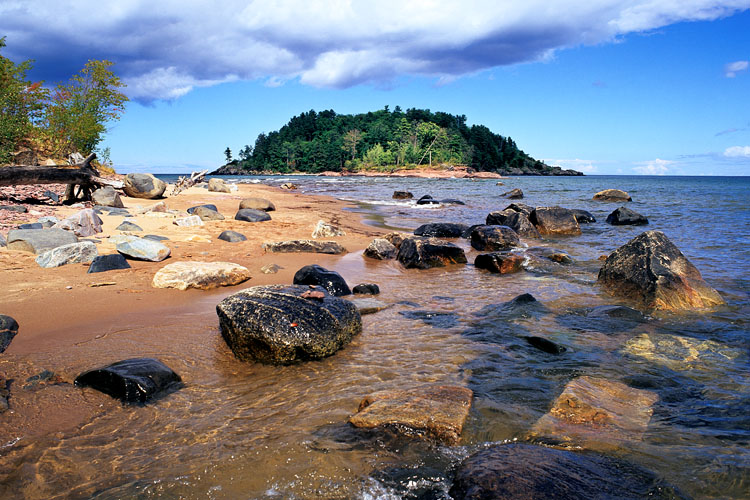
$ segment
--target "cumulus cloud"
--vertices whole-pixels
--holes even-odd
[[[734,146],[726,149],[724,153],[724,157],[735,158],[750,158],[750,146]]]
[[[658,158],[654,160],[636,163],[637,166],[632,169],[637,173],[643,175],[666,175],[670,170],[670,165],[676,164],[674,161],[658,159]]]
[[[14,59],[36,59],[36,74],[50,82],[65,79],[91,58],[114,60],[131,96],[143,100],[178,98],[196,87],[213,85],[234,79],[261,79],[272,86],[294,78],[310,86],[343,88],[359,84],[387,85],[401,75],[430,76],[441,82],[494,67],[549,59],[557,50],[581,45],[607,43],[629,33],[656,29],[676,22],[717,19],[748,8],[748,0],[592,0],[583,3],[577,0],[506,2],[491,0],[440,1],[436,0],[381,0],[377,2],[354,0],[226,0],[218,4],[204,0],[120,0],[115,3],[90,0],[63,3],[56,0],[4,0],[0,5],[0,32],[8,37],[5,54]]]
[[[729,78],[733,78],[737,76],[737,73],[747,70],[750,64],[750,61],[738,61],[727,64],[725,67],[725,76]]]
[[[597,172],[598,169],[593,160],[577,159],[543,159],[544,162],[552,166],[558,166],[564,169],[571,169],[590,174]]]

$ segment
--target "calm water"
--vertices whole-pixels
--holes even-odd
[[[220,338],[211,295],[196,305],[191,317],[170,318],[104,338],[98,346],[81,346],[75,357],[59,353],[34,361],[73,372],[81,355],[109,350],[114,360],[132,356],[157,356],[183,376],[187,387],[147,407],[115,407],[73,432],[37,440],[23,440],[0,449],[1,495],[8,498],[431,498],[447,498],[452,468],[469,454],[487,443],[523,438],[569,381],[581,375],[599,376],[656,392],[660,397],[644,438],[606,451],[647,467],[695,498],[750,498],[750,211],[750,178],[610,177],[504,179],[505,186],[495,186],[496,181],[300,177],[260,179],[274,186],[292,180],[304,193],[325,194],[358,203],[356,210],[374,224],[409,231],[428,221],[483,223],[487,213],[510,204],[500,194],[517,186],[525,191],[524,203],[534,206],[557,205],[591,211],[598,222],[582,226],[583,236],[542,240],[532,245],[561,249],[575,258],[574,266],[550,264],[512,275],[491,275],[469,265],[423,271],[405,270],[396,262],[374,262],[353,253],[325,264],[343,275],[349,283],[372,282],[381,285],[381,300],[396,304],[389,309],[363,318],[364,330],[348,347],[323,361],[288,367],[273,367],[237,362]],[[707,315],[665,315],[637,323],[613,322],[585,317],[594,306],[623,303],[601,293],[595,285],[601,254],[607,254],[646,229],[662,230],[725,298],[727,306]],[[350,428],[345,422],[363,396],[375,390],[437,382],[468,385],[477,395],[460,447],[443,447]],[[677,336],[714,347],[691,363],[661,362],[628,353],[625,344],[645,332],[654,338]],[[649,227],[609,227],[603,219],[620,204],[592,202],[593,193],[606,188],[626,189],[634,199],[628,207],[649,217]],[[530,293],[544,305],[544,311],[521,317],[509,317],[483,308],[508,301],[521,293]],[[407,189],[415,194],[464,200],[466,206],[421,207],[391,200],[392,191]],[[523,335],[545,336],[568,349],[557,357],[530,348]],[[471,264],[477,253],[461,240]]]

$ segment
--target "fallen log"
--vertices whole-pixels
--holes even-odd
[[[182,191],[191,187],[197,183],[202,181],[208,173],[208,170],[204,170],[200,172],[193,172],[189,178],[183,176],[179,177],[178,181],[174,186],[171,195],[175,195],[180,193]]]

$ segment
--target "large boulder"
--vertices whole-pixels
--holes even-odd
[[[125,177],[123,189],[126,195],[130,197],[149,199],[156,199],[161,197],[166,189],[167,185],[166,183],[150,174],[130,173]]]
[[[581,209],[571,209],[576,219],[579,224],[586,223],[592,223],[596,222],[595,217],[589,212],[585,210]]]
[[[341,296],[350,295],[352,292],[342,276],[334,271],[328,270],[318,265],[307,265],[298,270],[295,274],[293,280],[293,284],[298,285],[317,285],[323,287],[333,296]]]
[[[434,267],[443,267],[450,264],[465,264],[467,260],[463,249],[451,243],[435,238],[413,237],[404,240],[400,246],[397,258],[406,268],[413,268],[426,269]]]
[[[311,236],[315,239],[322,238],[328,238],[333,237],[344,236],[347,234],[337,226],[329,224],[322,220],[319,220],[316,225],[313,231]]]
[[[166,393],[176,389],[181,385],[181,379],[175,372],[158,360],[150,358],[138,358],[120,361],[104,367],[86,372],[78,376],[75,380],[75,385],[81,387],[90,387],[113,397],[129,403],[144,403]]]
[[[332,296],[320,287],[311,288],[307,285],[273,285],[249,288],[226,297],[217,306],[222,336],[237,357],[245,361],[257,361],[270,364],[290,364],[303,361],[320,359],[331,355],[340,349],[362,330],[361,318],[355,305],[346,300]]]
[[[159,242],[148,239],[138,238],[118,243],[116,249],[119,253],[132,259],[142,260],[156,262],[162,261],[168,257],[171,252],[169,247]]]
[[[457,238],[461,237],[468,227],[466,224],[452,223],[430,223],[419,226],[414,232],[414,235],[427,237],[448,238]]]
[[[57,223],[53,227],[70,231],[80,237],[88,237],[102,232],[102,221],[98,216],[93,209],[84,209]]]
[[[19,326],[15,319],[6,315],[0,314],[0,353],[4,352],[18,332]]]
[[[242,199],[239,205],[239,209],[251,209],[264,211],[266,212],[271,211],[275,211],[275,205],[270,201],[266,199],[257,197],[250,197]]]
[[[358,412],[349,418],[349,422],[357,427],[366,428],[388,427],[411,436],[429,437],[454,446],[459,442],[462,430],[469,413],[474,393],[470,389],[458,386],[432,385],[424,387],[420,387],[402,390],[385,390],[370,394],[360,402]]]
[[[541,235],[581,235],[581,230],[573,211],[562,207],[537,207],[530,214],[529,219]]]
[[[474,263],[475,267],[487,270],[493,273],[504,274],[509,274],[522,270],[524,261],[524,257],[520,255],[504,252],[491,252],[493,253],[480,254],[476,256]]]
[[[414,235],[406,233],[398,232],[393,232],[385,235],[382,237],[393,245],[397,250],[400,248],[401,244],[404,240],[413,236]]]
[[[10,230],[7,237],[7,246],[9,250],[16,250],[39,254],[57,247],[77,242],[78,238],[74,233],[58,228],[51,228],[49,229],[20,229]]]
[[[177,262],[166,265],[155,274],[152,281],[152,286],[156,288],[175,288],[181,290],[186,290],[190,288],[205,290],[226,286],[233,286],[250,279],[250,271],[246,268],[237,264],[228,262],[207,262],[192,261],[188,262]]]
[[[598,274],[598,281],[605,290],[614,295],[630,299],[643,308],[678,311],[713,307],[725,303],[720,295],[703,280],[699,271],[661,231],[647,231],[636,237],[608,256]]]
[[[646,217],[626,207],[620,207],[607,216],[606,222],[612,225],[647,225],[649,222]]]
[[[208,182],[208,191],[213,192],[230,193],[231,191],[229,187],[223,179],[211,178]]]
[[[648,470],[617,458],[591,453],[581,453],[519,443],[495,445],[482,449],[469,457],[460,465],[449,493],[454,500],[481,500],[485,499],[502,500],[521,499],[534,500],[553,499],[557,500],[608,499],[639,500],[644,498],[659,499],[671,499],[684,498],[678,492]]]
[[[628,201],[632,201],[631,196],[626,192],[621,190],[615,189],[606,189],[595,194],[593,197],[594,200],[603,201],[619,202]]]
[[[494,251],[507,250],[520,245],[520,240],[518,234],[510,228],[506,226],[478,226],[471,232],[471,245],[474,249],[482,251]]]
[[[539,232],[529,220],[526,212],[522,211],[517,211],[507,208],[505,210],[492,212],[486,217],[486,225],[499,225],[509,227],[515,231],[519,236],[527,238],[540,238]]]
[[[239,209],[235,216],[235,220],[247,222],[258,222],[271,220],[271,216],[267,213],[263,211],[259,210],[251,209]]]
[[[232,243],[237,242],[246,241],[247,237],[240,233],[234,231],[228,230],[224,230],[218,237],[218,239]]]
[[[521,212],[529,216],[534,209],[534,207],[521,203],[512,203],[506,207],[503,211],[511,210],[517,212]]]
[[[132,268],[123,255],[118,253],[116,254],[112,254],[102,255],[95,257],[88,269],[86,273],[95,273],[104,272],[112,270],[127,269]]]
[[[264,243],[263,247],[266,251],[278,253],[312,253],[335,254],[342,254],[347,252],[346,248],[333,241],[303,240],[290,240],[281,242],[269,243]]]
[[[440,201],[435,199],[430,195],[425,195],[418,199],[416,203],[418,205],[425,205],[440,204]]]
[[[78,242],[60,246],[45,252],[37,256],[36,261],[38,265],[44,268],[52,268],[74,263],[91,263],[98,255],[97,247],[92,241],[81,241]]]
[[[386,239],[382,238],[375,238],[362,253],[366,257],[379,260],[386,260],[395,259],[397,254],[398,249]]]
[[[105,186],[94,191],[91,195],[92,201],[95,205],[119,208],[124,208],[124,205],[118,192],[111,186]]]

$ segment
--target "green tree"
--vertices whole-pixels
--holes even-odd
[[[230,148],[228,146],[224,152],[224,154],[226,159],[226,163],[230,163],[232,160],[232,153]]]
[[[356,156],[356,152],[357,144],[363,139],[363,135],[359,129],[352,129],[347,132],[343,135],[344,148],[351,153],[351,159],[354,160]]]
[[[114,63],[106,60],[90,60],[79,73],[73,76],[67,84],[59,84],[54,91],[46,107],[47,132],[57,147],[58,153],[65,154],[75,151],[85,154],[92,152],[103,138],[108,122],[118,120],[123,112],[128,98],[119,90],[126,86],[110,69]]]

